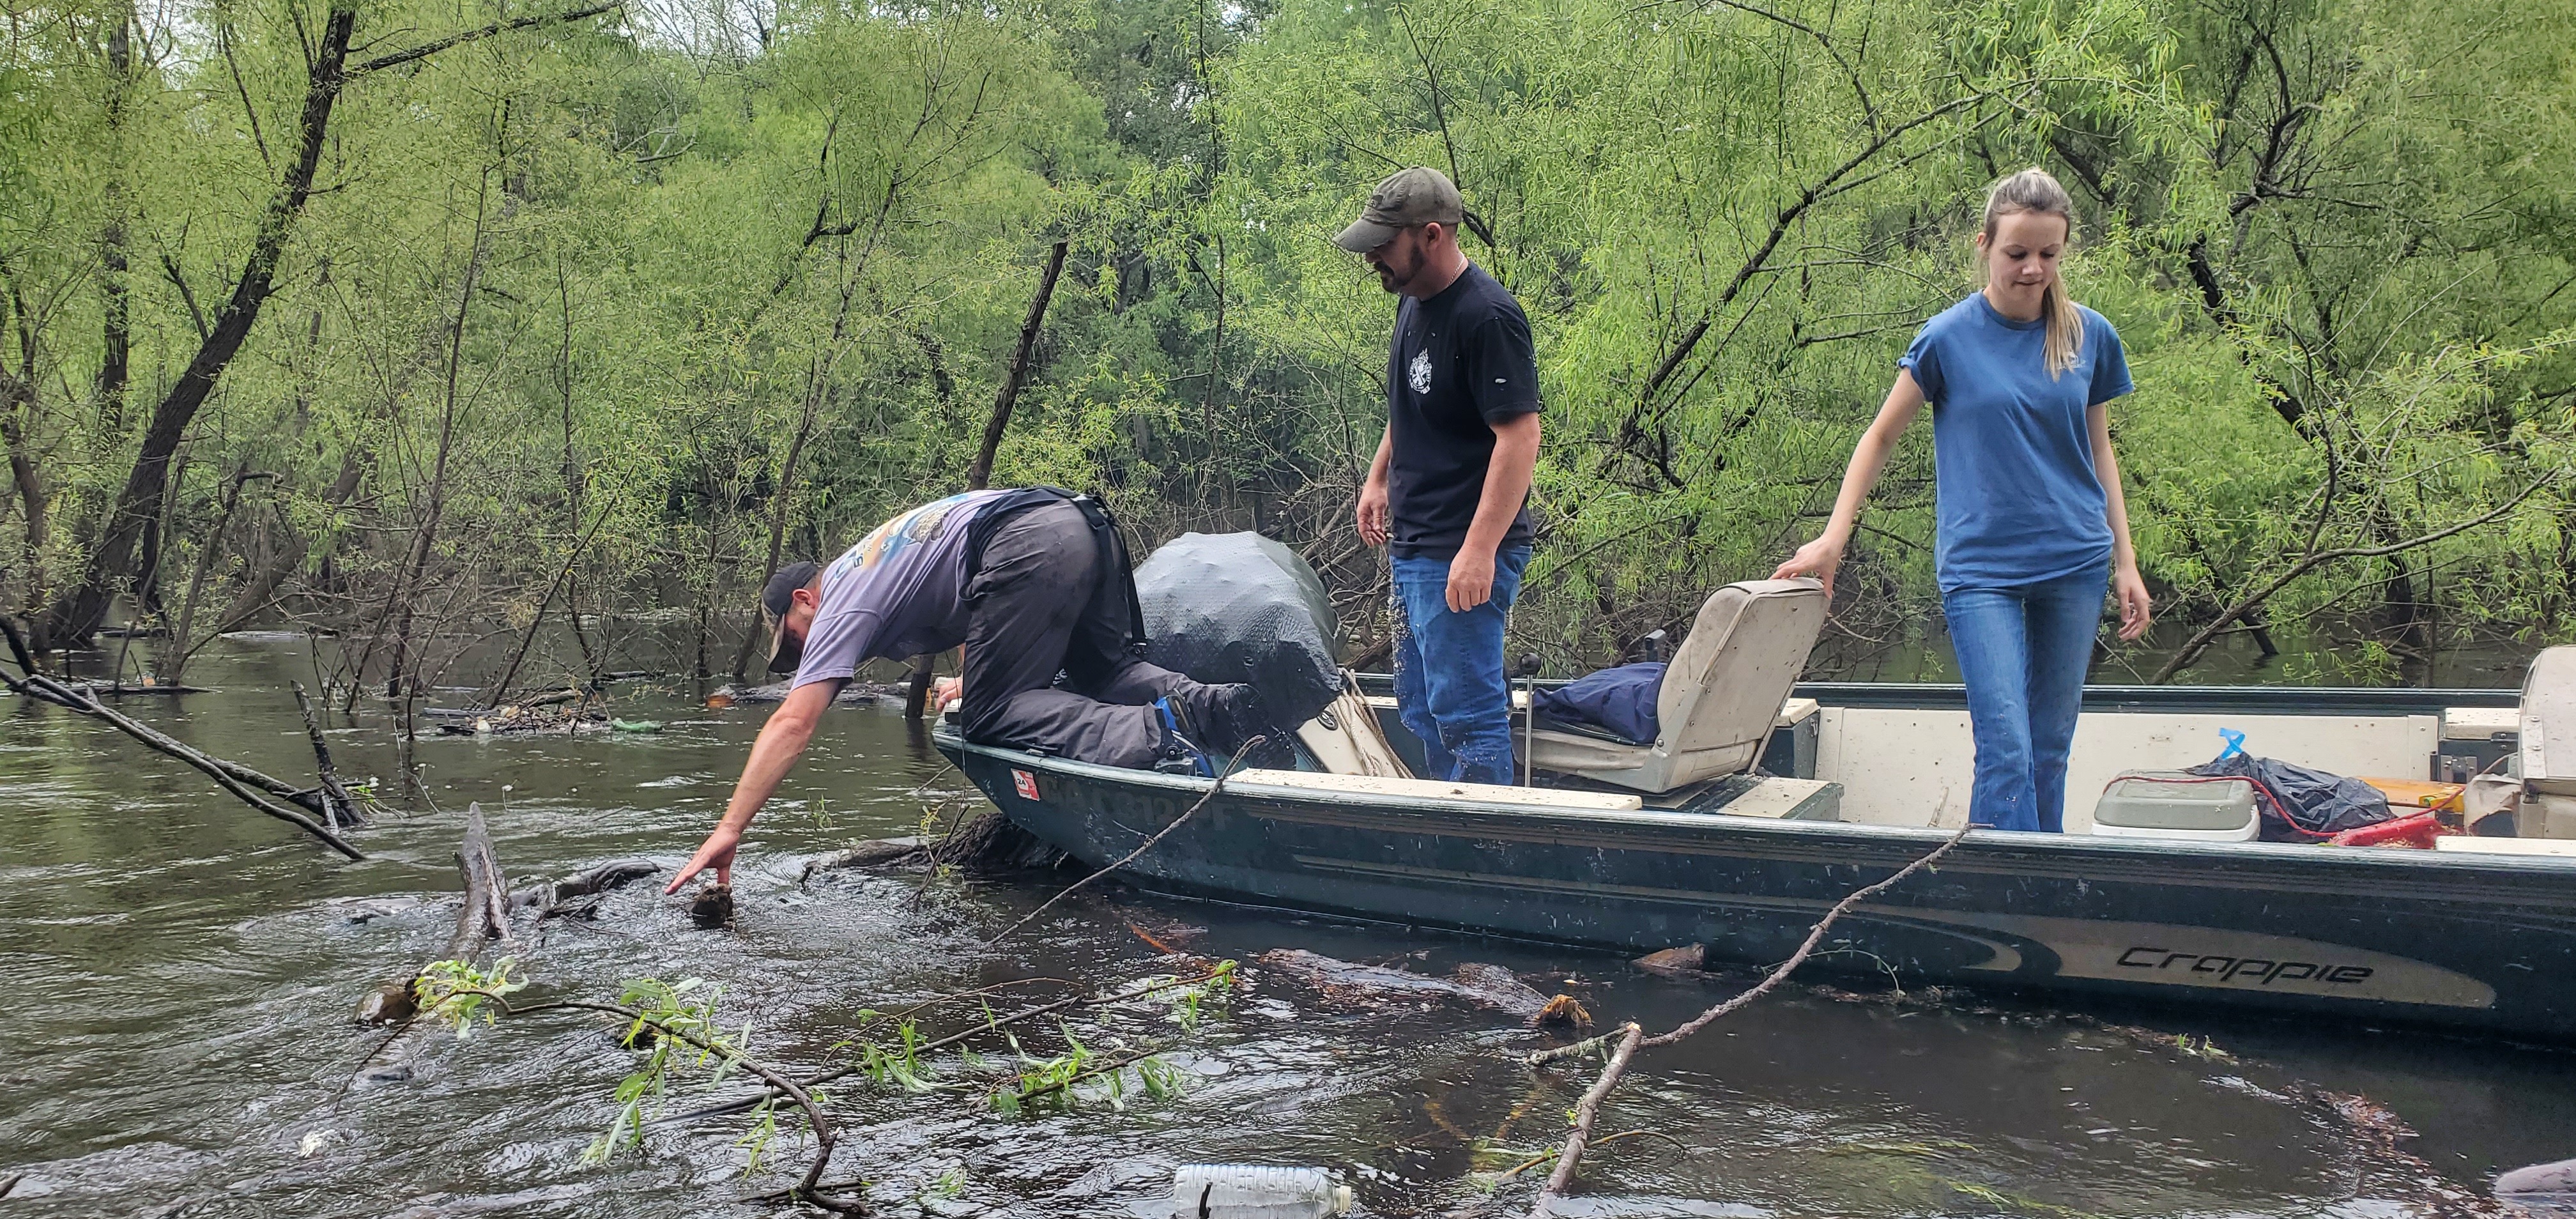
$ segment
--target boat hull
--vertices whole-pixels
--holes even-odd
[[[2264,844],[2203,844],[1976,831],[1939,864],[1846,915],[1829,934],[1815,968],[1893,976],[1906,983],[1964,984],[2327,1015],[2340,1027],[2391,1021],[2557,1041],[2576,1038],[2576,861]],[[1532,808],[1459,799],[1397,800],[1281,786],[1229,784],[1120,875],[1150,889],[1634,953],[1701,942],[1713,959],[1763,965],[1788,957],[1826,908],[1939,846],[1946,831],[1703,814]],[[965,743],[944,727],[937,743],[1013,822],[1093,868],[1121,859],[1207,796],[1209,780],[1103,767]]]

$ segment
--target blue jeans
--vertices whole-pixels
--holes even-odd
[[[1975,750],[1974,776],[1969,815],[1972,824],[2008,830],[2062,832],[2067,762],[2080,708],[2082,689],[2103,611],[2109,572],[2106,564],[2045,582],[2012,587],[1964,589],[1943,594],[1948,629],[1967,692]]]
[[[1395,687],[1402,723],[1422,741],[1428,779],[1510,785],[1516,778],[1503,648],[1506,614],[1515,599],[1532,550],[1522,545],[1497,552],[1491,599],[1466,612],[1451,612],[1446,604],[1450,559],[1393,558],[1393,587],[1402,617],[1393,651]]]

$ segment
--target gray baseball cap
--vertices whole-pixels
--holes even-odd
[[[1454,227],[1464,222],[1463,198],[1448,176],[1428,167],[1412,167],[1388,176],[1373,189],[1359,218],[1333,239],[1336,245],[1349,253],[1364,254],[1388,242],[1402,229],[1436,222]]]
[[[792,593],[810,585],[822,568],[812,561],[799,561],[787,565],[773,573],[764,590],[762,604],[764,622],[771,635],[768,668],[773,673],[793,673],[801,661],[802,641],[784,635],[785,620],[792,606]]]

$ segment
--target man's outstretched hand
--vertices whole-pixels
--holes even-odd
[[[764,724],[723,816],[687,865],[682,868],[664,891],[672,895],[705,870],[714,868],[719,884],[730,886],[730,870],[742,834],[810,742],[817,720],[848,679],[836,678],[800,684],[786,696]]]
[[[720,822],[691,859],[665,888],[665,895],[676,894],[691,880],[708,868],[715,869],[718,885],[730,886],[730,871],[741,836],[741,829]]]

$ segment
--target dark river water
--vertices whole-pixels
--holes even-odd
[[[407,1083],[351,1084],[384,1033],[351,1022],[355,1000],[439,953],[453,923],[462,810],[480,801],[514,883],[634,854],[676,866],[719,812],[763,714],[620,687],[618,715],[665,722],[659,734],[422,740],[427,795],[356,835],[371,860],[349,864],[110,730],[46,707],[0,706],[0,1145],[1,1216],[716,1216],[791,1212],[745,1199],[792,1183],[807,1157],[789,1129],[750,1173],[742,1117],[655,1128],[640,1150],[585,1163],[635,1059],[588,1016],[532,1015],[428,1043]],[[981,944],[1075,876],[828,872],[799,887],[801,862],[853,840],[907,832],[983,805],[889,710],[838,710],[745,846],[734,925],[702,931],[654,883],[615,891],[595,917],[519,924],[526,997],[612,998],[627,979],[704,979],[758,1055],[803,1073],[848,1061],[861,1016],[1000,981],[1050,976],[1090,989],[1241,960],[1247,984],[1187,1028],[1150,1003],[1020,1032],[1030,1056],[1155,1050],[1183,1083],[1176,1095],[1084,1084],[1070,1105],[1000,1115],[986,1102],[994,1077],[947,1053],[926,1064],[927,1092],[852,1078],[826,1089],[844,1131],[832,1178],[860,1177],[888,1215],[1160,1216],[1173,1165],[1205,1160],[1324,1165],[1356,1187],[1363,1214],[1523,1213],[1542,1171],[1494,1177],[1558,1142],[1591,1063],[1531,1072],[1512,1057],[1550,1042],[1507,1016],[1465,1005],[1329,997],[1253,960],[1278,947],[1435,973],[1482,961],[1581,999],[1597,1017],[1666,1027],[1745,986],[1748,976],[1665,979],[1611,956],[1186,902],[1103,884],[1077,893],[995,948]],[[2487,1213],[2486,1184],[2500,1168],[2576,1155],[2576,1055],[2386,1031],[2120,1011],[2068,1012],[1996,997],[1793,985],[1675,1048],[1647,1052],[1604,1110],[1602,1133],[1644,1130],[1590,1155],[1564,1214],[1706,1216],[2401,1216]],[[310,674],[301,643],[228,642],[190,673],[217,693],[125,702],[126,709],[199,746],[301,782],[312,763],[285,681]],[[396,774],[386,717],[366,712],[331,735],[348,775]],[[669,1111],[743,1089],[683,1082]],[[970,1027],[971,1009],[924,1016],[924,1037]],[[968,1043],[989,1063],[1012,1053],[998,1033]],[[1054,992],[1036,984],[995,997],[996,1011]]]

